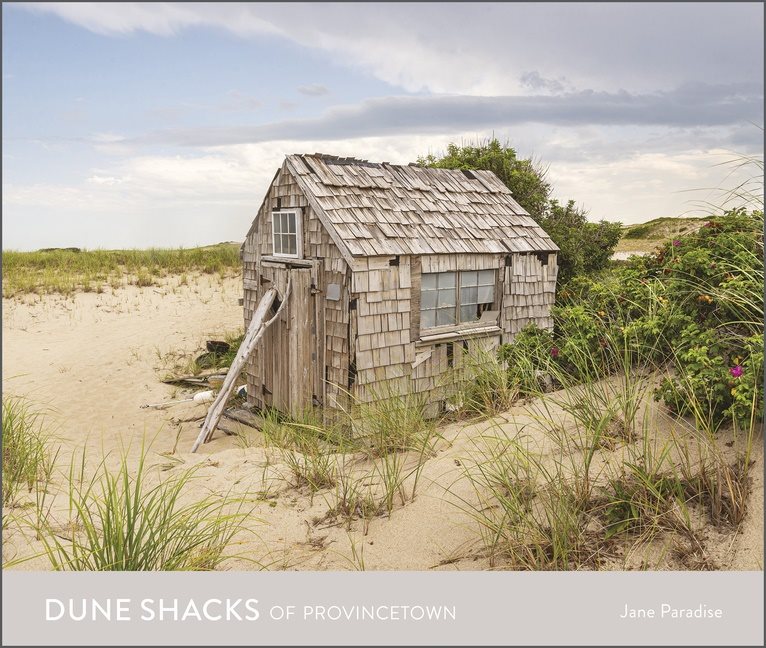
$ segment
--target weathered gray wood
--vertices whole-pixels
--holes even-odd
[[[277,290],[271,287],[264,295],[259,303],[244,339],[231,365],[221,388],[214,402],[208,412],[199,435],[193,446],[191,451],[195,453],[203,442],[209,441],[219,421],[227,401],[235,386],[236,380],[258,341],[262,337],[264,332],[274,321],[279,316],[280,312],[289,299],[290,293],[290,285],[288,281],[288,286],[283,300],[275,316],[268,320],[264,321],[266,315],[277,296]]]
[[[272,406],[288,414],[316,399],[326,408],[343,407],[352,364],[357,367],[352,397],[368,400],[385,389],[422,392],[433,405],[445,397],[444,383],[459,375],[463,344],[470,350],[511,340],[529,321],[550,328],[556,277],[556,253],[548,254],[548,266],[541,265],[536,253],[554,249],[546,235],[513,199],[502,183],[491,173],[475,171],[470,178],[458,171],[399,167],[317,155],[289,156],[274,180],[243,248],[244,310],[246,327],[253,318],[261,297],[271,286],[283,293],[289,273],[293,278],[293,298],[275,325],[262,335],[247,366],[248,402],[253,405]],[[447,336],[420,342],[420,285],[422,272],[492,270],[497,274],[492,309],[500,314],[495,329],[483,321],[459,330],[428,330],[428,335]],[[287,261],[273,256],[270,211],[300,208],[304,259]],[[310,268],[313,290],[302,281],[297,293],[299,266]],[[512,255],[513,267],[505,268],[506,256]],[[447,360],[446,349],[454,349],[452,363]],[[302,368],[310,366],[306,381]]]

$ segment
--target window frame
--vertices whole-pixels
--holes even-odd
[[[296,259],[303,259],[302,215],[302,210],[299,208],[282,208],[271,210],[272,256],[277,257]],[[276,242],[275,216],[283,214],[294,214],[295,218],[296,254],[289,254],[282,252],[277,252]],[[292,233],[286,233],[280,232],[280,235],[291,235]]]
[[[492,285],[492,302],[478,302],[474,305],[478,308],[479,304],[490,304],[488,310],[492,310],[496,302],[497,296],[497,268],[485,268],[480,270],[451,270],[447,271],[421,274],[420,293],[419,326],[421,332],[448,331],[472,326],[481,321],[481,317],[466,321],[459,321],[462,307],[461,293],[464,288],[470,288],[474,286],[462,286],[461,281],[461,274],[477,272],[477,281],[476,288]],[[446,274],[455,274],[454,288],[455,292],[455,303],[454,310],[456,322],[448,324],[435,324],[431,326],[423,326],[423,310],[438,312],[438,300],[436,308],[423,309],[423,284],[422,277],[427,274],[441,275]],[[492,272],[493,276],[492,284],[479,284],[478,272]],[[437,278],[437,287],[434,291],[438,295],[439,290],[438,285],[439,281]],[[435,323],[438,315],[434,314]]]

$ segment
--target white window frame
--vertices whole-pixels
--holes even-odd
[[[278,257],[301,259],[303,255],[302,220],[302,210],[299,208],[282,208],[284,209],[272,210],[271,215],[272,249],[273,256]],[[295,214],[296,230],[296,254],[288,254],[275,251],[277,250],[275,238],[275,233],[274,220],[275,216],[283,214]]]
[[[461,297],[461,288],[473,288],[474,286],[463,286],[461,282],[461,277],[464,273],[479,272],[493,272],[493,284],[481,284],[482,287],[492,286],[492,296],[493,298],[491,302],[477,302],[476,307],[480,304],[494,304],[497,296],[496,293],[497,270],[492,268],[486,268],[478,271],[474,270],[454,270],[432,273],[422,273],[439,275],[444,274],[455,274],[455,298],[456,302],[454,307],[455,311],[456,322],[449,324],[426,326],[422,326],[422,318],[424,310],[422,304],[422,295],[424,291],[421,284],[421,304],[420,308],[421,330],[431,331],[436,330],[455,330],[463,327],[475,325],[481,318],[463,321],[461,319],[461,308],[463,305]],[[438,307],[434,309],[424,309],[427,310],[439,311]],[[479,289],[479,283],[475,287]]]

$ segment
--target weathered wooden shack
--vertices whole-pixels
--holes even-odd
[[[508,189],[492,172],[448,170],[394,165],[316,154],[288,156],[275,176],[243,244],[245,325],[249,324],[261,296],[273,286],[283,297],[290,281],[290,297],[249,358],[246,369],[249,404],[295,414],[313,405],[346,409],[348,396],[365,403],[383,394],[421,392],[435,414],[445,404],[445,378],[467,350],[490,349],[510,340],[529,322],[550,329],[557,270],[557,246],[511,195]]]

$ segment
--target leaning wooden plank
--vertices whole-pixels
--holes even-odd
[[[264,319],[278,293],[275,288],[270,288],[264,295],[259,303],[244,339],[230,367],[220,391],[213,404],[209,410],[199,435],[192,448],[192,452],[196,452],[199,446],[204,442],[209,441],[220,419],[228,399],[234,388],[236,380],[256,345],[270,324],[276,320],[289,298],[291,285],[289,279],[284,298],[275,315],[264,323]]]

